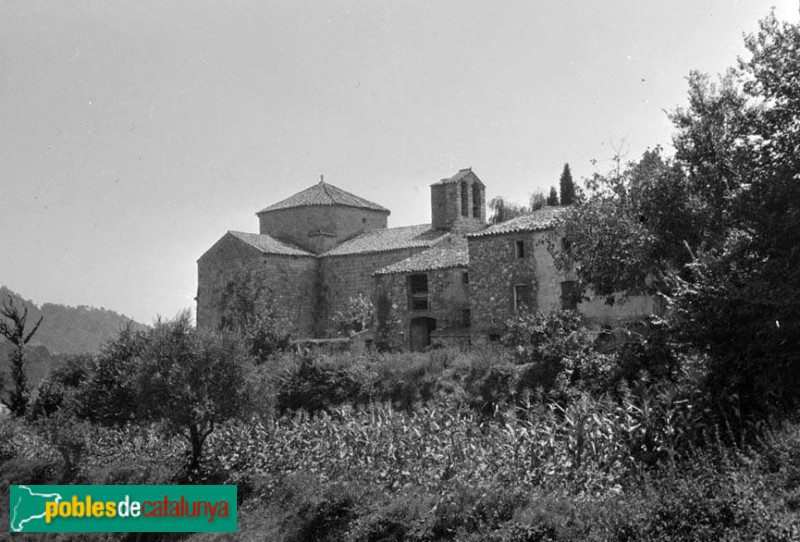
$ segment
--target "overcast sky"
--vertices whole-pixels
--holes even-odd
[[[780,19],[797,21],[798,0],[544,1],[354,1],[0,0],[0,283],[35,301],[110,308],[146,323],[194,306],[197,258],[228,230],[258,231],[256,211],[317,182],[320,174],[337,186],[390,208],[390,227],[430,222],[429,184],[470,165],[487,186],[487,195],[525,201],[531,192],[555,185],[566,161],[577,179],[610,168],[609,158],[620,148],[632,159],[656,144],[669,145],[672,129],[664,112],[684,103],[689,70],[720,73],[745,52],[742,39],[774,5]]]

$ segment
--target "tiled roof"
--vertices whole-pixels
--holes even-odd
[[[468,237],[482,237],[486,236],[520,232],[542,231],[553,227],[557,217],[567,209],[566,207],[547,207],[529,214],[520,216],[505,222],[500,223],[478,232],[468,234]]]
[[[448,233],[432,229],[429,224],[420,225],[374,230],[363,233],[354,238],[347,241],[325,253],[321,256],[336,256],[388,251],[419,247],[428,247]]]
[[[361,208],[390,213],[387,208],[350,193],[323,181],[293,195],[286,199],[266,207],[257,214],[275,210],[311,206],[330,206],[337,205]]]
[[[417,272],[457,267],[468,267],[469,259],[466,237],[449,235],[447,239],[443,240],[432,247],[420,253],[376,271],[376,275]]]
[[[454,175],[452,177],[443,179],[433,184],[442,184],[457,183],[471,174],[474,175],[471,168],[465,168],[460,170]]]
[[[257,234],[233,231],[229,231],[228,234],[252,246],[265,254],[291,255],[294,256],[309,256],[313,257],[314,255],[295,246],[278,240],[268,235],[262,234]]]

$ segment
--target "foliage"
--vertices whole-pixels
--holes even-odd
[[[93,359],[91,355],[69,356],[64,364],[54,369],[39,385],[29,411],[29,417],[34,419],[51,416],[63,408],[78,412],[76,396],[79,389],[85,385]]]
[[[558,193],[555,186],[551,186],[546,202],[547,206],[558,206],[559,204]]]
[[[26,305],[20,310],[14,303],[13,298],[9,296],[3,303],[0,309],[0,334],[14,346],[9,357],[11,376],[14,386],[9,395],[8,407],[16,416],[24,416],[30,399],[26,372],[25,347],[33,337],[42,322],[42,316],[29,330],[27,325],[28,309]]]
[[[257,363],[264,363],[276,354],[287,350],[290,346],[293,333],[293,327],[289,319],[277,305],[270,305],[268,309],[262,310],[248,319],[241,331],[247,350]]]
[[[547,200],[545,195],[541,192],[538,191],[531,194],[529,204],[530,211],[533,212],[543,208],[546,204]]]
[[[357,367],[345,365],[332,360],[305,355],[300,357],[298,363],[279,376],[276,394],[276,406],[279,412],[303,409],[312,414],[346,402],[350,400],[357,401],[365,379],[358,371]]]
[[[403,348],[404,344],[404,334],[402,330],[402,322],[398,313],[397,307],[386,292],[379,292],[376,300],[375,311],[375,315],[377,334],[375,338],[375,345],[380,352],[396,352]]]
[[[489,218],[489,224],[498,224],[529,213],[529,208],[524,205],[508,201],[501,196],[497,196],[488,201],[488,206],[492,212]]]
[[[205,441],[218,424],[228,419],[246,415],[247,393],[245,364],[246,356],[241,343],[234,334],[218,334],[196,330],[191,327],[189,314],[185,312],[169,322],[158,322],[149,334],[147,342],[140,355],[136,376],[136,400],[139,406],[139,416],[145,419],[162,420],[169,431],[186,439],[190,446],[188,473],[198,472]]]
[[[75,407],[78,415],[96,423],[120,426],[136,419],[138,414],[137,393],[137,376],[139,369],[138,361],[146,346],[151,332],[141,332],[129,326],[120,331],[117,337],[105,344],[98,355],[90,358],[85,380],[75,393]]]
[[[250,354],[259,363],[267,362],[274,354],[287,350],[291,343],[294,328],[282,305],[274,300],[272,292],[249,270],[238,274],[226,283],[222,293],[220,331],[239,333],[244,339]]]
[[[568,163],[565,163],[559,182],[559,187],[560,205],[565,206],[573,205],[576,199],[576,189]]]
[[[332,320],[333,329],[336,334],[340,336],[349,336],[369,328],[372,324],[374,316],[374,311],[372,303],[368,297],[360,293],[357,296],[349,298],[348,302],[345,308],[339,310],[333,315]]]
[[[645,151],[639,162],[630,164],[619,176],[607,177],[596,175],[588,181],[586,198],[561,215],[559,232],[569,250],[565,251],[554,243],[550,248],[559,269],[575,269],[583,291],[590,289],[613,303],[615,292],[653,291],[664,284],[660,279],[667,270],[679,268],[689,260],[691,253],[701,243],[697,217],[703,215],[687,192],[687,184],[680,168],[661,155],[661,148]]]
[[[800,25],[778,22],[773,14],[760,23],[759,31],[745,40],[751,55],[723,80],[722,89],[716,93],[700,78],[690,94],[690,107],[675,114],[679,130],[675,144],[689,169],[691,186],[705,187],[703,194],[712,204],[712,218],[722,217],[718,242],[698,251],[687,276],[676,278],[674,304],[679,337],[709,351],[713,357],[709,377],[715,396],[721,401],[732,395],[738,396],[743,417],[785,411],[798,403],[800,372],[792,355],[800,345],[800,280],[792,270],[800,266],[800,221],[795,202],[800,201],[799,160],[800,133],[795,128],[800,117],[800,96],[791,82],[800,71]]]
[[[559,360],[569,351],[573,350],[578,345],[576,333],[581,328],[582,318],[579,312],[565,310],[552,312],[536,311],[524,311],[506,322],[506,331],[501,340],[506,345],[515,349],[518,359],[522,362],[541,359],[550,360]]]
[[[607,176],[597,175],[587,182],[588,197],[563,215],[561,230],[570,251],[552,250],[560,268],[575,270],[583,287],[616,302],[615,292],[657,292],[669,301],[672,339],[709,353],[708,387],[718,408],[736,398],[739,420],[787,412],[800,401],[800,372],[793,358],[800,345],[800,278],[791,271],[800,267],[800,215],[795,202],[800,201],[799,160],[800,132],[795,128],[800,117],[800,97],[793,82],[800,71],[800,25],[778,22],[773,14],[761,21],[758,32],[744,40],[751,56],[723,75],[718,84],[696,71],[689,76],[688,105],[669,114],[676,128],[674,160],[663,158],[659,148],[645,152],[640,160]]]

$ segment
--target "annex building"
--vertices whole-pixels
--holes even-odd
[[[470,168],[431,184],[431,224],[387,228],[390,210],[322,181],[258,212],[259,234],[229,231],[198,259],[197,324],[216,329],[239,312],[263,310],[265,306],[276,306],[292,320],[299,338],[329,337],[331,317],[360,295],[370,298],[377,311],[376,327],[391,321],[399,343],[416,351],[436,341],[448,344],[478,343],[499,337],[506,320],[525,307],[537,310],[575,309],[600,322],[643,317],[656,311],[651,298],[634,296],[627,304],[609,306],[600,301],[579,301],[573,274],[557,270],[547,245],[559,242],[553,227],[562,208],[550,207],[490,227],[486,224],[485,185]]]

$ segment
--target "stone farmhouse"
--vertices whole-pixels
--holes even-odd
[[[523,309],[550,310],[575,308],[599,323],[642,317],[656,311],[652,298],[634,296],[627,303],[608,306],[600,300],[584,301],[578,298],[574,274],[557,270],[547,245],[560,242],[554,230],[555,218],[564,210],[553,206],[490,227],[486,223],[485,185],[470,168],[431,184],[431,224],[387,228],[388,209],[322,181],[258,212],[259,234],[229,231],[198,259],[197,324],[216,329],[232,311],[253,309],[264,304],[276,304],[291,318],[299,337],[318,338],[329,335],[331,317],[359,294],[370,298],[376,308],[376,328],[392,322],[399,343],[418,351],[437,341],[444,344],[475,344],[499,338],[505,321]]]

